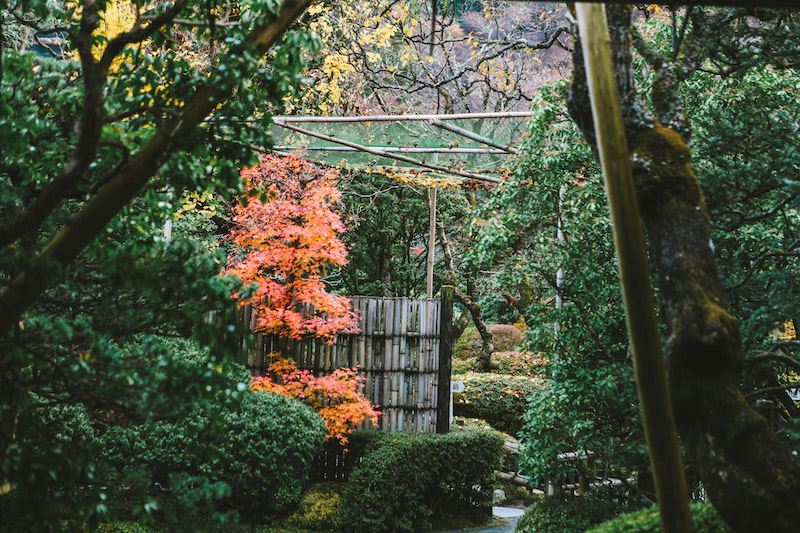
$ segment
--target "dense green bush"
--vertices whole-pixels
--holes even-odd
[[[625,512],[641,508],[645,504],[642,500],[623,489],[611,487],[600,487],[580,496],[569,494],[541,498],[528,508],[517,523],[515,533],[582,533],[591,527],[604,522]]]
[[[514,435],[521,429],[528,399],[532,395],[541,387],[540,381],[533,378],[500,374],[482,373],[467,373],[459,378],[465,385],[465,392],[454,396],[454,413],[460,416],[484,419],[496,429]]]
[[[657,507],[653,506],[634,512],[623,514],[586,532],[588,533],[658,533],[662,531]],[[728,533],[733,530],[725,523],[711,504],[707,502],[691,502],[690,507],[696,533]]]
[[[182,521],[173,525],[172,530],[186,527],[185,515],[189,507],[209,513],[205,520],[222,523],[229,515],[214,512],[214,503],[230,499],[236,508],[252,512],[282,511],[299,500],[315,454],[319,448],[326,432],[322,419],[299,401],[271,393],[247,391],[232,399],[212,403],[174,422],[158,421],[127,427],[111,427],[100,439],[100,460],[118,472],[117,485],[138,487],[138,497],[146,500],[156,492],[162,499],[161,508],[184,509],[181,513],[159,513],[159,520],[167,519],[174,514]]]
[[[36,404],[47,400],[31,394],[30,400],[19,412],[16,429],[18,441],[7,450],[11,463],[17,465],[13,477],[24,487],[4,497],[0,506],[0,530],[12,532],[21,531],[43,531],[48,523],[58,522],[66,510],[79,509],[72,518],[79,523],[87,519],[93,501],[98,501],[101,490],[96,483],[91,447],[87,445],[92,437],[92,428],[88,410],[82,405],[55,405],[47,408]],[[47,505],[42,505],[43,495],[54,495]]]
[[[431,527],[433,518],[441,519],[449,516],[485,512],[491,505],[492,492],[491,477],[500,457],[502,441],[497,434],[489,431],[475,430],[440,435],[423,433],[411,434],[400,432],[389,432],[373,442],[362,461],[353,471],[343,497],[343,519],[349,531],[384,532],[420,531]]]

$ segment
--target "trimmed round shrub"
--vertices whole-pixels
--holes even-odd
[[[501,352],[514,350],[522,341],[522,333],[514,325],[500,324],[488,324],[487,329],[492,333],[494,349]],[[456,343],[453,349],[453,359],[459,359],[474,360],[480,353],[482,348],[483,342],[476,328],[470,326],[463,333]]]
[[[327,432],[321,417],[297,400],[266,392],[245,391],[236,400],[213,402],[175,422],[156,421],[129,427],[112,427],[101,438],[101,460],[118,472],[118,480],[122,485],[138,478],[138,485],[147,495],[154,492],[159,496],[172,496],[161,507],[184,506],[193,501],[209,512],[213,510],[215,501],[231,501],[233,507],[253,512],[282,511],[297,503],[307,480],[313,459]],[[211,515],[212,522],[222,517]],[[161,519],[168,518],[168,513],[162,513]]]
[[[498,430],[514,435],[518,433],[522,426],[528,400],[541,386],[541,382],[533,378],[501,374],[483,373],[469,373],[459,377],[466,384],[464,393],[454,395],[454,413],[459,416],[483,419]]]
[[[423,433],[413,434],[390,432],[374,442],[360,464],[352,472],[344,494],[343,519],[349,531],[362,532],[413,532],[431,528],[434,517],[439,519],[472,513],[486,513],[492,502],[492,474],[500,459],[502,440],[495,432],[476,430],[440,435]]]
[[[589,528],[607,521],[623,513],[640,508],[644,505],[643,501],[622,488],[608,487],[600,487],[580,496],[569,494],[544,497],[533,503],[518,521],[515,529],[515,533],[582,533]]]
[[[591,529],[586,533],[658,533],[662,532],[658,509],[655,505],[635,512],[623,514],[609,521],[603,523]],[[708,502],[691,502],[690,507],[696,533],[729,533],[733,530],[724,522],[714,507]]]

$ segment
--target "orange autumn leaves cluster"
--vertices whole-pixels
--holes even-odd
[[[332,207],[339,201],[340,194],[335,185],[336,171],[318,167],[296,156],[280,157],[262,156],[260,163],[242,172],[247,198],[245,205],[236,205],[233,211],[235,228],[229,236],[236,250],[229,258],[229,264],[222,274],[233,274],[246,284],[258,283],[258,290],[249,298],[240,300],[242,304],[251,304],[256,320],[256,331],[297,339],[310,335],[332,339],[337,333],[354,329],[357,318],[347,297],[334,295],[328,292],[322,279],[330,266],[346,265],[346,247],[338,237],[345,227]]]
[[[324,337],[331,343],[338,333],[355,330],[357,317],[348,298],[329,293],[323,280],[328,268],[346,264],[346,247],[339,238],[344,226],[334,208],[340,197],[335,183],[337,176],[336,170],[321,168],[296,156],[261,156],[260,163],[241,172],[245,184],[246,200],[233,208],[234,229],[228,238],[234,246],[223,274],[233,274],[247,285],[258,284],[257,290],[249,297],[236,296],[242,305],[251,304],[256,322],[255,331],[295,340],[308,336]],[[253,378],[251,389],[269,391],[300,399],[323,417],[329,436],[346,444],[348,432],[367,419],[376,425],[379,414],[359,391],[364,380],[352,369],[337,369],[331,375],[316,377],[306,370],[299,370],[293,362],[274,352],[267,376]]]
[[[365,379],[357,375],[354,369],[337,369],[331,375],[315,377],[307,370],[299,370],[292,361],[272,354],[275,359],[269,369],[270,376],[252,378],[251,389],[275,392],[287,396],[300,399],[323,417],[328,431],[327,438],[337,439],[343,444],[347,444],[347,435],[359,424],[365,420],[369,420],[376,425],[379,413],[358,390]]]

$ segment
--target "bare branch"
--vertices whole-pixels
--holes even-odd
[[[749,398],[755,396],[768,393],[780,391],[784,391],[790,389],[795,389],[800,388],[800,382],[794,382],[786,385],[782,385],[764,388],[744,394],[745,398]]]
[[[736,283],[727,287],[728,290],[739,288],[750,279],[760,265],[767,259],[771,257],[796,257],[800,256],[800,252],[778,251],[770,251],[762,254],[752,262],[749,268],[742,279]],[[800,239],[795,239],[787,248],[790,250],[800,245]]]
[[[752,357],[747,359],[745,363],[760,363],[772,361],[776,361],[796,369],[800,371],[800,361],[788,355],[781,353],[772,351],[770,352],[761,352]]]

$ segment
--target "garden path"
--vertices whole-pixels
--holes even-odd
[[[441,533],[514,533],[515,525],[519,518],[524,513],[523,509],[507,507],[493,507],[492,512],[494,518],[502,521],[505,523],[492,526],[485,526],[467,529],[446,531]]]

